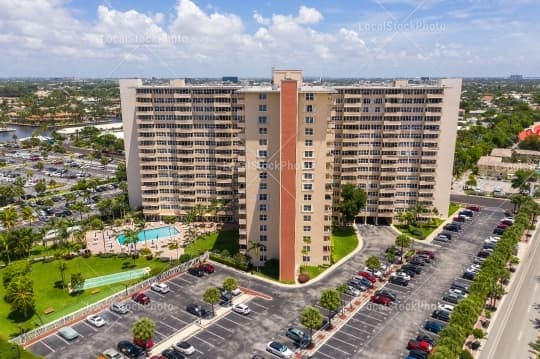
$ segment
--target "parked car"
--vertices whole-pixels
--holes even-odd
[[[392,304],[392,300],[390,298],[383,295],[373,295],[370,300],[374,303],[383,305],[388,306],[389,306]]]
[[[151,286],[151,289],[157,292],[164,294],[169,292],[170,290],[167,284],[163,283],[154,282]]]
[[[425,341],[409,340],[407,344],[407,349],[410,350],[420,350],[429,353],[433,350],[433,347],[429,342]]]
[[[446,311],[450,313],[454,310],[455,306],[450,304],[440,303],[438,305],[438,309],[441,310]]]
[[[381,295],[385,296],[389,298],[393,301],[397,301],[397,297],[395,293],[387,289],[383,289],[385,288],[378,290],[375,293],[375,295]]]
[[[202,263],[199,268],[200,268],[206,273],[210,273],[208,274],[214,273],[215,269],[214,266],[208,263]]]
[[[504,230],[508,227],[510,226],[504,223],[500,223],[496,228],[499,228]]]
[[[211,314],[210,312],[199,305],[197,304],[192,303],[188,305],[187,304],[186,311],[200,318],[204,318],[209,316]]]
[[[447,224],[442,228],[445,230],[453,232],[459,232],[460,228],[457,225],[453,224]]]
[[[479,251],[476,256],[478,257],[485,258],[489,257],[491,254],[492,253],[484,249],[483,249]]]
[[[110,308],[111,311],[120,314],[125,314],[129,312],[129,310],[126,304],[124,303],[113,303]]]
[[[500,228],[496,228],[493,230],[493,234],[499,235],[503,235],[505,230],[506,229]]]
[[[403,286],[408,286],[409,281],[402,277],[398,276],[392,276],[389,278],[389,282],[395,284]]]
[[[106,350],[101,354],[106,358],[109,359],[121,359],[124,357],[116,350],[111,348]]]
[[[438,235],[433,239],[436,241],[443,242],[447,243],[445,242],[450,242],[450,238],[446,237],[448,236],[444,236],[440,234]]]
[[[419,341],[423,341],[427,342],[433,346],[435,343],[435,339],[432,337],[424,333],[420,333],[422,334],[417,335],[416,340]]]
[[[183,354],[190,355],[194,353],[195,352],[195,348],[189,342],[185,341],[180,341],[173,344],[172,347],[174,350],[178,351]]]
[[[358,282],[368,288],[372,288],[373,287],[373,283],[367,279],[361,276],[356,275],[355,277],[354,275],[352,279]]]
[[[416,250],[416,254],[419,255],[425,255],[429,256],[430,259],[433,260],[435,259],[435,252],[434,252],[430,250]]]
[[[465,208],[467,209],[475,212],[479,212],[481,210],[480,206],[476,205],[470,205]]]
[[[402,272],[406,274],[410,277],[413,278],[415,277],[417,273],[409,267],[405,268],[402,267],[400,270],[400,272]]]
[[[369,289],[369,287],[368,287],[361,282],[353,279],[350,279],[346,284],[357,289],[361,291],[365,291]]]
[[[428,320],[429,321],[426,321],[424,325],[424,329],[437,334],[438,333],[444,329],[445,326],[446,325],[440,322]]]
[[[166,349],[160,354],[167,359],[185,359],[186,357],[182,354],[179,352],[173,349]]]
[[[401,271],[398,271],[391,274],[391,277],[401,277],[408,281],[412,278],[406,273]]]
[[[346,290],[345,293],[346,294],[350,296],[354,296],[355,297],[360,295],[361,293],[362,292],[358,289],[352,286],[348,285]]]
[[[199,277],[203,277],[205,272],[204,271],[204,270],[199,267],[192,267],[188,269],[188,273],[195,276]]]
[[[464,297],[455,293],[449,292],[445,294],[442,299],[443,300],[450,303],[457,304],[462,300],[464,299]]]
[[[152,339],[142,339],[134,338],[133,343],[139,347],[147,352],[151,350],[151,349],[154,345],[154,343]]]
[[[281,358],[291,358],[293,353],[285,344],[279,342],[273,341],[267,343],[266,350],[270,353],[275,355]]]
[[[240,304],[235,304],[232,309],[235,312],[240,314],[247,315],[251,312],[250,311],[249,307],[245,304],[239,303]]]
[[[409,263],[404,265],[400,268],[403,270],[411,270],[415,272],[416,274],[420,274],[422,271],[422,270],[421,266],[416,265]]]
[[[377,278],[372,274],[366,271],[360,271],[362,272],[358,272],[358,276],[359,275],[364,278],[368,280],[372,283],[375,283],[377,280]]]
[[[133,343],[129,341],[124,340],[117,343],[117,350],[126,357],[132,359],[144,358],[146,355],[145,351]]]
[[[311,341],[311,339],[309,335],[300,329],[295,327],[289,327],[286,331],[285,335],[292,340],[298,345],[302,347],[308,345]]]
[[[472,217],[474,216],[474,212],[472,210],[468,209],[465,209],[461,211],[460,210],[459,215],[464,215],[468,217]]]
[[[79,337],[80,335],[76,330],[69,326],[63,328],[58,331],[58,335],[65,339],[66,340],[71,341]]]
[[[433,317],[431,318],[437,319],[442,321],[447,322],[450,320],[450,312],[448,312],[444,310],[436,309],[438,310],[433,311],[431,316]]]
[[[462,282],[454,281],[451,286],[451,289],[457,289],[461,291],[462,292],[468,293],[469,289],[469,285]]]
[[[150,299],[146,294],[142,293],[136,293],[132,296],[132,300],[140,304],[145,305],[149,304],[150,303]]]
[[[96,327],[101,327],[106,324],[105,320],[100,316],[95,314],[93,314],[86,317],[86,321],[92,325]]]
[[[462,274],[462,278],[468,280],[474,280],[474,279],[476,275],[476,273],[466,271]]]
[[[407,359],[426,359],[428,358],[428,354],[425,352],[421,350],[411,350],[408,355]]]

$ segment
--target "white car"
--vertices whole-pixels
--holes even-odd
[[[267,343],[266,350],[270,353],[275,355],[281,358],[291,358],[293,353],[285,344],[279,342],[273,341]]]
[[[469,296],[468,295],[467,293],[459,289],[454,288],[450,288],[452,289],[448,289],[450,290],[448,291],[459,295],[465,297]]]
[[[189,343],[185,341],[179,341],[181,342],[177,342],[172,345],[172,348],[184,354],[189,355],[193,354],[195,352],[195,348]]]
[[[383,277],[383,273],[379,270],[371,271],[367,266],[366,268],[365,266],[364,271],[369,273],[376,277],[377,278],[381,278]]]
[[[161,283],[156,282],[151,284],[151,289],[157,292],[162,293],[164,294],[169,292],[170,290],[167,284]]]
[[[439,235],[433,240],[443,242],[449,242],[450,240],[447,236]]]
[[[454,310],[455,306],[450,304],[443,304],[439,303],[438,305],[438,309],[441,310],[449,312],[452,312]]]
[[[347,291],[345,293],[351,296],[359,296],[361,293],[362,292],[358,289],[351,286],[348,286]]]
[[[241,303],[239,304],[235,304],[232,309],[235,312],[241,314],[246,315],[250,313],[250,309],[249,308],[246,304],[241,304]]]
[[[411,278],[407,273],[399,271],[391,274],[391,276],[396,277],[396,276],[401,277],[406,280],[409,281],[410,281]]]
[[[231,293],[234,295],[232,296],[237,296],[241,294],[243,292],[238,288],[234,289]]]
[[[105,321],[101,316],[97,315],[90,315],[86,317],[86,321],[96,327],[101,327],[107,323]]]
[[[103,356],[108,359],[122,359],[123,357],[119,352],[113,349],[108,349],[103,352]]]

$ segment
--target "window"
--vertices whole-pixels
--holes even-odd
[[[315,106],[311,105],[306,105],[305,108],[305,112],[307,112],[311,113],[315,111]]]
[[[312,195],[310,194],[304,194],[304,201],[311,201],[312,199]]]
[[[305,128],[304,132],[306,136],[312,136],[314,132],[313,129],[314,128]]]
[[[304,173],[303,175],[303,179],[306,180],[312,180],[313,178],[313,174],[311,173]]]
[[[267,235],[260,235],[259,240],[260,241],[265,242],[263,241],[267,241]]]
[[[305,146],[309,147],[313,146],[313,140],[305,140]]]
[[[268,195],[266,194],[259,194],[258,196],[260,201],[265,200],[269,199],[268,198]]]
[[[306,169],[313,169],[313,162],[303,162],[303,168]]]
[[[304,247],[303,245],[303,250],[301,251],[306,252],[310,252],[310,247],[309,245],[305,245]]]
[[[266,104],[259,104],[259,111],[262,112],[266,112],[267,110],[267,108]]]
[[[303,205],[303,212],[312,212],[312,206],[310,205]]]
[[[260,231],[262,232],[266,232],[267,230],[267,225],[265,224],[261,224],[260,227]]]
[[[267,98],[267,94],[265,93],[259,93],[259,100],[266,100]]]
[[[268,151],[266,150],[258,150],[257,153],[257,157],[260,157],[264,158],[268,157]]]
[[[305,100],[308,101],[313,101],[315,97],[314,93],[305,93]]]
[[[380,107],[375,107],[375,112],[379,113],[381,109]]]
[[[305,117],[304,123],[307,124],[313,124],[314,122],[314,118],[310,116],[309,117]]]
[[[304,151],[304,157],[307,158],[312,158],[313,156],[313,151]]]
[[[303,231],[306,232],[310,232],[311,230],[311,226],[307,225],[303,226]]]
[[[267,215],[265,214],[260,214],[259,216],[259,220],[262,221],[267,221]]]
[[[303,241],[305,242],[309,242],[311,241],[311,237],[309,236],[303,236]]]
[[[268,165],[266,161],[262,161],[258,163],[258,168],[261,169],[267,169],[267,165]]]
[[[267,179],[267,172],[263,172],[259,173],[259,178],[262,179]]]
[[[312,191],[313,189],[313,184],[311,183],[307,183],[303,184],[303,190],[306,191]]]
[[[267,117],[265,116],[259,116],[258,119],[258,123],[261,124],[266,124],[267,122]]]
[[[259,204],[259,211],[263,212],[267,211],[267,204]]]
[[[266,261],[266,257],[267,259],[266,255],[260,255],[259,260],[262,262]]]
[[[303,218],[303,220],[307,222],[311,221],[311,215],[304,215]]]
[[[259,128],[259,134],[264,135],[268,134],[267,133],[267,128],[263,127]]]
[[[267,188],[267,183],[260,183],[259,185],[259,189],[262,190],[266,190]]]
[[[302,258],[303,262],[310,262],[310,256],[305,256],[305,254]]]
[[[369,108],[367,107],[363,107],[363,112],[369,112]]]
[[[266,146],[267,144],[267,139],[259,139],[259,145],[262,146]]]

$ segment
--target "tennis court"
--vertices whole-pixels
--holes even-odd
[[[106,285],[129,280],[140,278],[144,276],[149,274],[151,270],[149,266],[144,268],[141,268],[123,272],[120,272],[108,275],[91,278],[85,280],[83,289],[89,289]]]

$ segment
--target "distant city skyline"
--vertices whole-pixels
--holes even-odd
[[[0,77],[64,77],[109,78],[132,77],[192,78],[230,76],[267,78],[268,68],[302,68],[307,76],[363,78],[381,77],[385,78],[431,76],[436,77],[507,77],[512,74],[521,74],[526,77],[540,77],[540,27],[535,18],[540,11],[540,2],[532,0],[381,0],[354,2],[295,1],[235,2],[220,0],[212,1],[166,0],[157,2],[145,0],[132,1],[122,0],[22,0],[18,1],[0,0]]]

